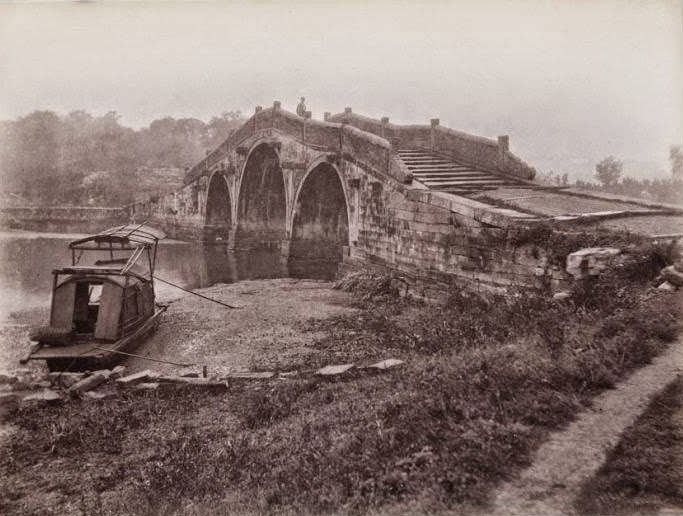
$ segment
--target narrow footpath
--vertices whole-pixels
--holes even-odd
[[[591,407],[580,414],[570,426],[551,437],[537,452],[531,467],[523,471],[517,479],[503,485],[496,495],[491,515],[570,515],[574,513],[572,505],[581,488],[582,483],[593,476],[604,461],[609,450],[618,443],[622,433],[647,407],[652,397],[683,372],[683,338],[679,338],[662,354],[654,359],[651,364],[636,371],[613,389],[607,391],[596,397]]]

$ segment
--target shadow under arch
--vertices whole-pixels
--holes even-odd
[[[270,146],[266,144],[259,144],[250,153],[245,164],[239,189],[235,238],[235,247],[250,247],[281,243],[286,239],[286,198],[284,178],[277,152]]]
[[[207,191],[205,220],[204,231],[204,240],[208,242],[212,242],[220,240],[227,242],[232,224],[232,205],[230,193],[226,179],[223,174],[219,172],[215,172],[211,177]]]
[[[348,205],[341,179],[336,169],[328,162],[321,162],[310,171],[304,179],[296,200],[293,221],[288,266],[290,276],[323,279],[331,279],[336,273],[343,256],[343,247],[349,245],[349,226]]]

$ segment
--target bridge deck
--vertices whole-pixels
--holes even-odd
[[[459,162],[422,149],[403,149],[398,151],[398,155],[416,180],[431,190],[462,196],[493,206],[503,207],[542,218],[551,217],[578,217],[587,224],[593,225],[597,224],[619,230],[650,235],[674,235],[683,233],[683,211],[673,210],[664,206],[649,206],[644,202],[605,198],[588,192],[579,195],[559,187],[547,186],[493,172]]]

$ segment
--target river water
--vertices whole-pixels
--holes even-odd
[[[42,233],[18,231],[0,232],[0,321],[6,321],[10,313],[36,308],[49,306],[51,293],[53,269],[71,264],[71,253],[68,247],[69,241],[85,236],[76,234]],[[205,246],[170,240],[160,242],[157,259],[156,276],[189,289],[208,286],[218,283],[233,283],[240,280],[288,277],[288,264],[282,257],[278,249],[261,248],[236,252],[219,245]],[[163,301],[179,297],[184,292],[160,282],[154,282],[158,300]],[[330,278],[333,274],[335,266],[326,270],[315,270],[312,276],[318,278]]]

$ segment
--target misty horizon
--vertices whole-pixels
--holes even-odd
[[[5,79],[0,88],[0,119],[15,119],[36,110],[51,110],[63,115],[80,108],[96,116],[116,110],[123,125],[138,129],[164,116],[209,120],[225,111],[240,111],[248,118],[256,105],[270,106],[277,99],[292,112],[300,96],[305,96],[314,118],[352,106],[354,112],[375,118],[389,116],[392,123],[427,123],[431,117],[440,118],[442,125],[487,137],[509,134],[513,151],[541,172],[570,173],[573,179],[590,179],[596,162],[611,154],[624,162],[624,174],[639,178],[669,176],[669,146],[682,143],[681,3],[676,1],[580,2],[526,0],[512,3],[492,0],[483,2],[435,2],[415,5],[403,2],[285,3],[142,2],[138,3],[0,3],[0,73]]]

